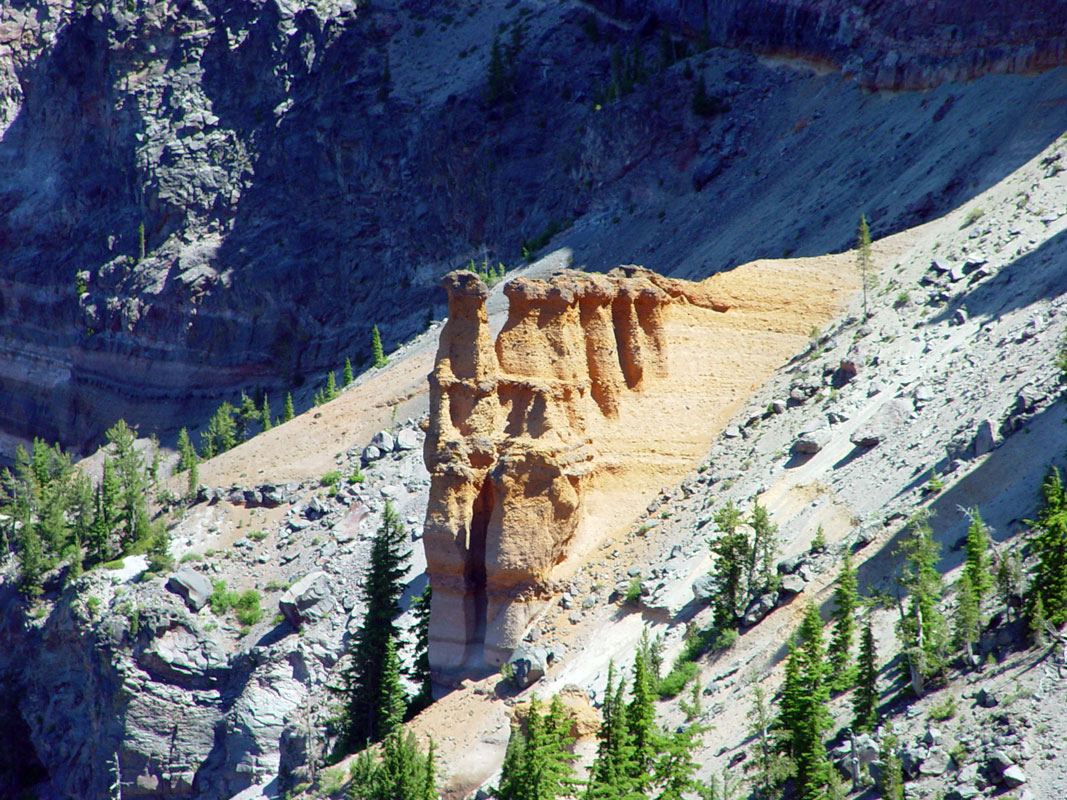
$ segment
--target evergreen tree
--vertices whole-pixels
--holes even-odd
[[[965,570],[958,581],[957,586],[956,602],[954,620],[954,645],[970,656],[972,645],[979,639],[981,620],[978,595],[972,583],[970,573]]]
[[[379,331],[377,325],[374,325],[372,333],[372,363],[374,367],[379,368],[384,367],[388,362],[384,354],[383,348]]]
[[[783,731],[788,751],[796,766],[799,795],[804,800],[817,800],[825,797],[833,777],[823,738],[832,721],[827,708],[829,702],[828,669],[822,634],[822,621],[814,604],[809,602],[798,633],[798,644],[791,650],[786,670],[786,683],[781,700],[779,724]]]
[[[233,448],[237,442],[234,416],[235,410],[229,403],[224,401],[218,408],[201,435],[201,450],[203,458],[207,460]]]
[[[1032,643],[1036,646],[1043,647],[1047,642],[1046,631],[1047,617],[1040,593],[1035,593],[1033,604],[1030,610],[1028,621],[1029,631]]]
[[[403,548],[407,538],[398,516],[388,500],[371,549],[370,563],[362,589],[366,610],[362,626],[353,638],[350,652],[351,662],[344,675],[345,695],[344,743],[350,751],[381,739],[378,723],[378,711],[387,640],[397,637],[396,618],[400,611],[398,600],[402,596],[410,551]]]
[[[510,97],[512,93],[511,84],[511,72],[505,58],[504,48],[495,35],[490,50],[490,56],[487,68],[487,80],[486,101],[491,104]]]
[[[940,673],[945,663],[948,640],[944,618],[938,608],[942,595],[942,578],[937,566],[941,547],[934,541],[931,529],[925,516],[917,516],[911,523],[912,535],[902,543],[898,552],[905,556],[899,583],[908,593],[908,608],[906,612],[902,609],[899,634],[907,658],[912,685],[917,694],[922,694],[925,680]]]
[[[1060,626],[1067,622],[1067,495],[1058,469],[1051,468],[1042,485],[1043,506],[1039,511],[1036,526],[1037,532],[1031,542],[1032,551],[1038,558],[1027,598],[1028,615],[1032,617],[1036,602],[1040,598],[1046,618],[1054,625]]]
[[[259,417],[261,429],[264,432],[269,431],[273,426],[270,406],[269,405],[268,396],[264,391],[262,403],[259,413]]]
[[[413,699],[409,712],[416,713],[432,703],[433,695],[432,677],[428,653],[429,639],[429,626],[432,598],[432,589],[428,584],[421,596],[413,599],[412,608],[416,619],[415,630],[415,657],[411,676],[420,688],[418,693]]]
[[[632,700],[626,709],[627,725],[632,746],[632,754],[631,758],[633,769],[631,777],[634,781],[635,791],[645,791],[650,775],[650,769],[656,753],[658,742],[658,733],[655,723],[655,711],[646,658],[638,652],[633,665],[633,683],[631,693]]]
[[[699,785],[694,776],[700,766],[694,757],[698,737],[703,730],[698,726],[677,729],[662,742],[653,765],[652,772],[654,783],[658,790],[655,800],[682,800],[683,796],[695,793],[699,790]]]
[[[855,670],[853,666],[851,653],[855,612],[858,604],[857,581],[850,554],[846,551],[836,583],[834,595],[835,607],[831,615],[833,622],[833,632],[829,647],[831,688],[837,691],[846,691],[851,688],[855,680]]]
[[[878,675],[876,647],[871,618],[868,614],[861,636],[856,691],[852,700],[854,716],[853,728],[857,733],[873,731],[877,721],[876,709],[878,698],[877,680]]]
[[[716,557],[712,573],[716,580],[716,592],[714,602],[716,626],[722,629],[735,627],[739,616],[743,611],[743,581],[750,550],[747,536],[740,528],[743,521],[740,510],[730,501],[714,515],[713,520],[719,535],[709,541],[711,552]]]
[[[597,755],[591,770],[586,796],[590,800],[612,800],[626,796],[632,789],[631,775],[635,772],[632,739],[627,722],[625,702],[625,680],[620,678],[616,686],[615,681],[616,675],[613,661],[609,662],[608,677],[601,714],[602,720],[598,733],[598,744]]]
[[[752,685],[752,706],[748,714],[750,735],[754,739],[755,773],[751,778],[754,796],[769,800],[789,774],[789,766],[783,759],[772,737],[775,724],[763,687],[757,682]]]
[[[17,535],[18,547],[19,581],[19,589],[27,598],[36,599],[42,592],[43,575],[46,569],[44,550],[37,528],[34,524],[23,524]]]
[[[105,433],[113,452],[116,474],[121,485],[120,511],[119,515],[121,540],[124,547],[131,547],[134,543],[147,540],[149,532],[142,456],[135,448],[135,432],[121,419]]]
[[[177,447],[179,455],[176,471],[181,472],[188,470],[199,461],[199,457],[193,444],[189,436],[187,428],[183,427],[179,433],[177,441]]]
[[[193,461],[188,471],[187,475],[186,498],[190,503],[194,501],[199,490],[198,462]]]
[[[242,391],[240,404],[236,412],[235,419],[235,443],[243,442],[250,438],[252,426],[260,419],[260,413],[251,397],[250,397]]]
[[[109,540],[118,527],[121,515],[120,506],[122,495],[122,485],[113,460],[105,455],[102,470],[102,477],[97,492],[97,509],[91,536],[91,549],[100,560],[107,560]]]
[[[779,526],[771,521],[767,508],[761,505],[757,500],[754,504],[749,523],[753,530],[747,582],[750,596],[758,594],[776,580],[775,558],[777,551],[776,535]]]
[[[405,735],[398,729],[385,739],[379,756],[368,750],[361,752],[350,767],[351,780],[348,796],[353,800],[437,800],[436,773],[434,765],[435,747],[431,739],[428,754],[423,756],[412,733]]]
[[[857,268],[860,273],[863,293],[863,299],[864,319],[869,318],[868,301],[868,292],[873,284],[873,261],[871,253],[871,243],[869,229],[865,216],[861,214],[861,221],[857,233],[857,243],[856,256]]]
[[[400,676],[400,667],[393,636],[386,639],[382,666],[377,711],[376,735],[382,738],[389,736],[403,720],[406,707],[406,699]]]
[[[904,782],[902,764],[897,751],[898,747],[897,737],[893,735],[886,735],[882,737],[880,759],[883,764],[881,787],[883,800],[904,800]]]
[[[295,415],[294,407],[291,392],[288,392],[286,397],[283,414],[283,423],[291,421]]]
[[[971,523],[968,529],[965,546],[966,560],[964,569],[970,580],[979,610],[983,601],[993,586],[990,562],[988,553],[989,543],[989,529],[981,517],[979,510],[975,507],[970,510]]]
[[[498,787],[491,795],[499,800],[554,800],[568,791],[574,784],[572,763],[575,758],[567,751],[573,739],[569,734],[570,723],[565,717],[559,698],[553,698],[547,713],[542,713],[539,701],[535,698],[531,701],[524,731],[521,725],[513,725]]]
[[[354,378],[353,371],[350,358],[346,357],[344,364],[342,378],[342,386],[347,387],[353,382]]]

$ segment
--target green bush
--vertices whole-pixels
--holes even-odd
[[[689,682],[696,678],[699,668],[695,661],[684,661],[679,659],[672,668],[669,674],[661,680],[656,690],[661,699],[673,698],[679,694]]]
[[[258,530],[253,531],[248,534],[248,538],[255,542],[259,542],[264,540],[268,535],[267,531],[260,529],[256,529]]]
[[[199,554],[195,553],[187,553],[182,556],[180,563],[184,564],[186,563],[203,560],[203,556]]]
[[[260,605],[260,596],[258,592],[254,590],[247,590],[240,595],[234,604],[236,617],[241,624],[245,626],[250,626],[254,625],[262,619],[264,612]]]
[[[944,721],[953,718],[956,714],[957,710],[957,706],[955,698],[949,697],[942,703],[931,707],[929,713],[930,718],[936,721]]]
[[[326,473],[321,477],[320,482],[322,486],[327,487],[333,486],[339,482],[341,478],[340,472],[336,470],[333,470]]]
[[[218,616],[225,615],[234,605],[238,598],[238,593],[227,590],[227,583],[223,580],[218,580],[213,582],[214,591],[209,598],[209,605],[213,613]]]
[[[349,484],[361,484],[365,481],[365,477],[357,465],[355,472],[348,476],[347,480]]]
[[[641,582],[639,578],[635,577],[631,579],[631,580],[627,588],[624,599],[627,604],[636,605],[638,604],[641,596]]]

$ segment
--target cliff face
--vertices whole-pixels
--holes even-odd
[[[613,16],[634,21],[652,18],[692,37],[707,38],[709,44],[746,47],[758,51],[825,61],[859,78],[866,87],[884,89],[923,89],[949,82],[969,80],[990,73],[1020,74],[1057,67],[1067,62],[1067,7],[1055,0],[1022,4],[1005,0],[966,2],[899,0],[895,2],[828,0],[651,0],[592,0],[592,5]]]
[[[493,343],[485,308],[488,289],[472,272],[452,272],[444,280],[450,305],[430,383],[431,410],[424,453],[431,480],[425,528],[427,571],[434,591],[430,630],[430,663],[440,671],[498,665],[507,657],[557,590],[555,581],[641,505],[649,492],[698,460],[724,412],[803,338],[805,321],[819,319],[839,303],[837,287],[849,284],[847,276],[830,274],[821,288],[804,290],[803,268],[787,278],[780,271],[752,267],[697,283],[665,278],[639,267],[619,267],[605,276],[563,271],[546,280],[514,279],[503,288],[509,302],[508,320]],[[729,350],[741,336],[759,351],[743,368]]]

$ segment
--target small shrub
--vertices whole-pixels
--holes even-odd
[[[965,228],[973,224],[984,215],[984,210],[978,206],[970,210],[966,216],[961,226],[961,229]]]
[[[124,567],[124,558],[119,558],[114,560],[106,562],[102,565],[105,569],[112,570],[118,570]]]
[[[101,604],[101,601],[99,597],[92,595],[86,598],[86,606],[91,617],[96,616]]]
[[[953,718],[956,714],[957,710],[957,706],[955,698],[949,697],[942,703],[931,707],[929,713],[930,718],[936,721],[944,721]]]
[[[641,582],[639,578],[635,577],[631,579],[631,580],[627,588],[624,599],[627,604],[634,605],[638,605],[641,595]]]
[[[210,607],[213,613],[217,616],[221,616],[227,613],[231,609],[238,599],[237,593],[229,591],[225,580],[218,580],[213,582],[214,590],[208,601]]]
[[[928,494],[938,494],[943,490],[945,485],[944,482],[937,473],[935,468],[931,468],[930,474],[930,478],[923,491]]]
[[[365,477],[362,473],[358,467],[357,467],[354,473],[348,476],[347,480],[350,485],[361,484],[365,481]]]
[[[333,486],[339,482],[341,478],[340,471],[334,470],[326,473],[321,477],[320,482],[322,486],[327,487]]]
[[[900,291],[898,294],[894,302],[894,308],[901,308],[907,306],[910,301],[910,294],[906,291]]]
[[[187,553],[181,557],[180,563],[185,564],[185,563],[201,561],[203,560],[203,556],[199,554],[195,553]]]
[[[265,530],[259,529],[252,531],[248,534],[248,538],[256,542],[260,542],[267,538],[268,534]]]
[[[696,678],[699,671],[698,665],[693,661],[683,661],[679,659],[665,678],[661,680],[657,688],[657,693],[661,699],[673,698],[679,694],[689,682]]]

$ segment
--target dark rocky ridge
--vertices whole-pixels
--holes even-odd
[[[866,87],[882,89],[920,89],[995,73],[1021,74],[1062,65],[1067,55],[1067,7],[1055,0],[1019,3],[1006,0],[963,2],[904,0],[893,2],[830,0],[650,0],[591,0],[592,5],[618,18],[645,24],[656,21],[693,38],[707,36],[710,44],[744,47],[766,52],[824,60],[857,77]]]
[[[746,200],[767,194],[760,172],[797,164],[777,143],[805,113],[822,114],[821,88],[833,94],[837,76],[798,82],[797,75],[761,66],[747,55],[715,50],[701,57],[711,88],[722,91],[734,109],[710,121],[689,110],[694,83],[679,66],[657,69],[632,94],[594,110],[594,101],[610,82],[612,49],[642,46],[651,66],[657,46],[654,26],[613,25],[601,18],[596,39],[589,39],[590,12],[581,5],[486,7],[465,0],[433,4],[404,1],[355,8],[350,2],[309,5],[210,1],[66,6],[46,0],[9,4],[0,10],[0,431],[86,449],[120,415],[163,435],[200,419],[241,388],[263,387],[276,393],[336,367],[349,355],[358,363],[377,322],[389,348],[422,328],[440,274],[481,255],[509,262],[552,222],[576,221],[572,241],[601,243],[576,252],[596,265],[633,260],[641,246],[651,251],[668,207],[677,226],[718,244],[699,263],[686,263],[679,248],[647,264],[693,278],[757,256],[820,251],[847,244],[857,208],[865,207],[873,184],[894,199],[875,213],[876,234],[901,228],[944,211],[1039,150],[1059,130],[1058,111],[1024,128],[1000,111],[993,144],[971,137],[964,147],[936,132],[959,92],[935,99],[915,133],[938,143],[952,163],[919,182],[908,177],[916,153],[884,164],[882,158],[847,166],[851,187],[826,208],[826,200],[804,197],[790,203],[791,222],[751,237],[748,222],[729,205],[693,202],[694,187],[734,193]],[[487,106],[483,97],[488,51],[495,26],[526,20],[527,34],[515,60],[515,98]],[[898,136],[892,110],[878,113],[884,142],[857,126],[833,133],[876,152]],[[1026,133],[1011,164],[989,165],[1008,125]],[[594,230],[601,219],[644,214],[644,224],[607,239]],[[1019,54],[1005,69],[1044,66],[1011,28],[1006,52]],[[877,51],[889,40],[874,25],[839,46]],[[744,25],[721,39],[732,44],[774,37]],[[828,57],[818,38],[774,50]],[[767,18],[805,30],[799,10]],[[393,84],[384,101],[379,97],[388,55]],[[678,23],[688,18],[664,5],[661,18]],[[139,259],[138,225],[145,223],[145,259]],[[864,173],[877,160],[883,173],[879,182]],[[808,168],[825,171],[824,157],[808,157]],[[901,64],[925,63],[900,49]]]

